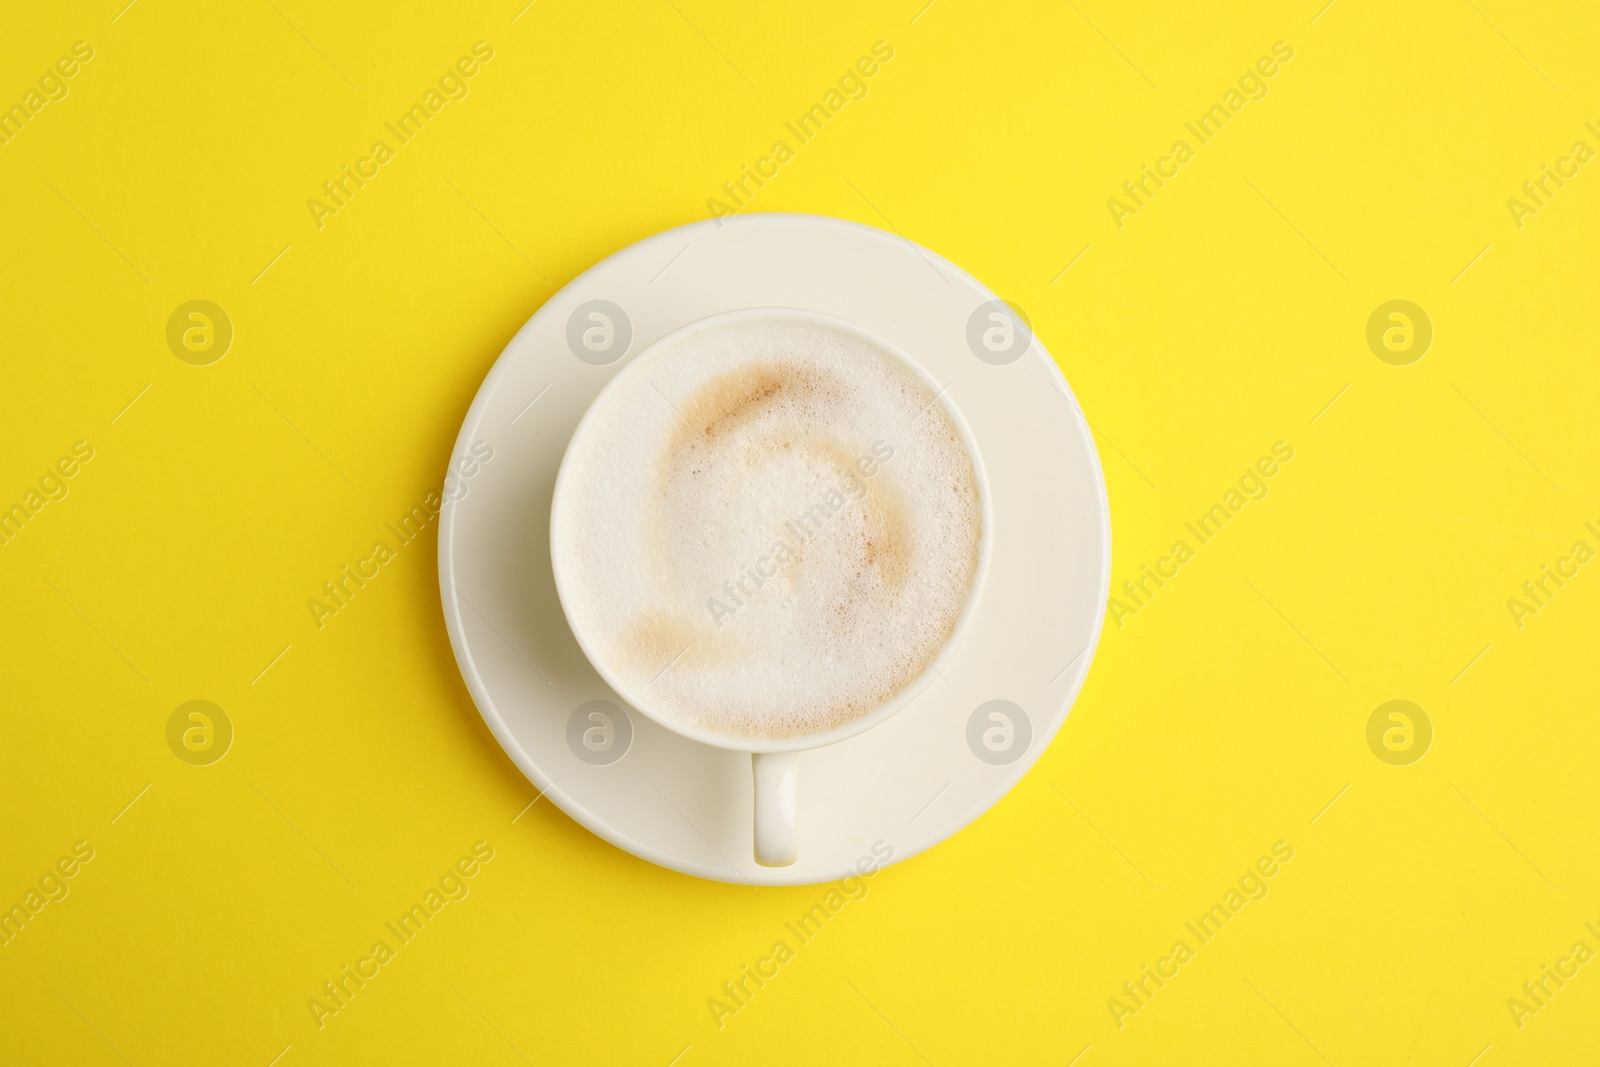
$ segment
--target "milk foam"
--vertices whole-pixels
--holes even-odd
[[[563,605],[609,669],[657,713],[730,737],[786,737],[830,730],[880,706],[924,673],[946,644],[967,601],[978,565],[981,507],[972,458],[933,390],[898,360],[850,334],[807,323],[777,320],[720,322],[679,340],[602,397],[570,455],[552,537],[563,575]]]

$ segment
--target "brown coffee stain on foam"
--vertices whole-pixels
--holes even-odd
[[[836,487],[844,501],[813,536],[813,540],[834,540],[841,546],[842,563],[850,570],[836,601],[824,609],[823,617],[834,639],[844,642],[856,641],[889,612],[911,579],[914,538],[909,512],[890,475],[880,468],[869,478],[863,476],[857,464],[858,452],[839,440],[814,433],[807,442],[837,473]],[[887,687],[893,693],[911,680],[915,674],[891,681]],[[852,486],[859,490],[853,494],[844,490]]]
[[[643,536],[665,589],[676,577],[672,553],[666,541],[667,525],[660,516],[665,513],[667,497],[681,473],[692,479],[703,478],[721,465],[737,462],[720,447],[734,431],[780,408],[787,415],[771,441],[763,442],[766,451],[789,447],[789,440],[782,436],[783,427],[815,415],[818,402],[842,397],[841,383],[832,376],[784,359],[748,363],[723,373],[698,386],[681,404],[674,405],[681,418],[659,456],[657,516],[647,524]]]
[[[631,620],[619,635],[618,650],[630,662],[645,666],[652,664],[665,665],[680,655],[686,646],[691,648],[697,636],[691,623],[679,616],[652,610],[643,613]]]
[[[760,417],[776,405],[804,409],[828,401],[842,399],[841,383],[832,374],[787,361],[752,362],[730,370],[703,384],[684,402],[683,411],[688,425],[685,429],[713,441]],[[804,410],[792,412],[803,417]]]
[[[840,511],[846,512],[859,507],[863,512],[858,540],[862,568],[854,573],[858,581],[866,577],[863,571],[873,573],[891,594],[897,594],[909,580],[912,537],[907,509],[890,481],[883,479],[881,469],[870,479],[864,478],[855,463],[864,449],[854,449],[836,438],[811,432],[800,443],[826,458],[828,466],[837,472],[838,483],[829,487],[839,492],[844,501]],[[837,520],[829,520],[816,536],[825,539],[830,537],[847,538],[851,536],[851,528],[834,529]],[[860,491],[852,495],[841,487],[855,485]]]
[[[822,419],[828,404],[843,404],[846,393],[843,381],[830,372],[784,360],[754,362],[729,370],[702,384],[678,407],[683,418],[662,455],[662,467],[669,470],[688,459],[695,463],[690,473],[697,474],[717,460],[698,450],[703,443],[714,449],[737,431],[758,420],[782,414],[769,439],[760,442],[769,450],[788,446],[800,428]]]
[[[648,681],[674,661],[695,667],[723,665],[729,658],[724,642],[718,642],[690,619],[680,614],[651,608],[633,618],[618,635],[616,649],[619,657],[638,669]]]
[[[868,513],[868,530],[864,553],[865,563],[880,579],[891,594],[899,594],[910,579],[913,535],[911,531],[908,512],[892,485],[885,484],[876,492],[869,492],[864,499]]]

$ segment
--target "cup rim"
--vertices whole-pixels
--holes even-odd
[[[943,386],[921,364],[891,342],[858,324],[812,309],[777,306],[759,306],[720,311],[673,329],[644,347],[614,374],[589,404],[567,441],[555,481],[550,516],[550,554],[557,597],[569,629],[586,659],[612,691],[629,706],[671,732],[703,744],[732,751],[762,753],[792,752],[824,747],[858,735],[887,720],[917,698],[946,665],[973,618],[987,574],[993,538],[993,521],[988,477],[975,438]],[[971,460],[979,499],[979,530],[976,568],[965,600],[948,637],[925,669],[897,693],[868,712],[828,730],[787,737],[740,736],[715,732],[657,712],[620,678],[594,647],[593,639],[573,619],[559,555],[558,529],[566,486],[574,476],[572,458],[575,447],[610,394],[640,367],[692,334],[742,320],[803,322],[844,333],[883,351],[913,373],[928,388],[957,433]]]

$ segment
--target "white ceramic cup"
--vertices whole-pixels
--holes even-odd
[[[551,512],[551,550],[555,584],[566,618],[581,649],[604,681],[630,706],[669,730],[700,743],[751,754],[754,786],[753,850],[756,862],[775,868],[792,864],[798,857],[798,806],[799,752],[840,742],[876,726],[912,702],[946,663],[973,615],[987,568],[992,526],[987,480],[973,438],[944,389],[914,360],[881,338],[860,327],[814,311],[786,308],[751,308],[717,314],[672,331],[640,352],[614,376],[591,404],[569,442],[556,479]],[[571,571],[562,558],[560,529],[564,491],[570,480],[579,477],[572,462],[575,446],[593,426],[594,414],[613,390],[622,390],[660,361],[672,359],[681,342],[696,332],[740,321],[758,322],[786,321],[827,329],[856,338],[906,367],[926,384],[961,439],[971,460],[979,499],[980,527],[977,563],[965,602],[947,641],[925,671],[888,700],[848,722],[831,729],[782,738],[745,737],[718,733],[678,720],[658,709],[645,693],[625,683],[601,651],[595,637],[573,619],[568,588]]]

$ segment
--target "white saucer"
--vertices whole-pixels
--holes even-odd
[[[1090,430],[1058,369],[1024,321],[977,281],[939,256],[890,233],[839,220],[805,215],[761,214],[687,225],[648,238],[600,262],[550,299],[513,338],[476,395],[456,444],[440,527],[441,590],[447,626],[464,679],[490,729],[519,768],[566,813],[604,839],[646,860],[698,877],[750,884],[806,884],[837,879],[859,864],[902,860],[940,842],[982,814],[1019,780],[1055,736],[1085,678],[1101,628],[1109,586],[1110,544],[1106,490]],[[898,715],[852,739],[800,755],[800,861],[787,868],[763,868],[753,861],[750,756],[689,742],[623,705],[582,655],[558,604],[550,561],[549,518],[555,476],[569,437],[590,402],[627,359],[670,331],[720,311],[761,306],[813,309],[861,325],[915,358],[941,383],[971,429],[990,481],[994,539],[989,570],[974,617],[941,676]]]

